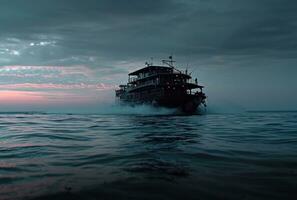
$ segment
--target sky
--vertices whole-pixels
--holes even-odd
[[[94,111],[104,104],[114,102],[114,91],[118,84],[127,83],[127,73],[143,67],[145,62],[153,60],[156,65],[160,60],[173,55],[179,69],[188,69],[205,87],[209,106],[213,109],[235,108],[249,110],[297,110],[297,2],[292,0],[148,0],[142,1],[134,0],[1,0],[0,15],[0,111]]]

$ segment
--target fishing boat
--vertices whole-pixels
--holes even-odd
[[[117,102],[131,105],[144,104],[148,104],[156,106],[171,108],[176,108],[185,113],[195,113],[200,105],[206,106],[206,96],[203,90],[204,86],[198,84],[197,78],[193,80],[188,70],[182,71],[178,69],[174,66],[175,61],[173,59],[171,55],[168,60],[162,60],[162,65],[155,65],[152,63],[146,63],[146,66],[128,74],[128,83],[124,85],[120,85],[116,92]]]

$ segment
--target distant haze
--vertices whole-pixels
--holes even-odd
[[[0,111],[72,111],[93,112],[103,105],[114,103],[114,90],[118,84],[126,83],[128,73],[143,66],[146,61],[157,63],[171,54],[177,61],[177,67],[191,72],[205,88],[210,109],[275,110],[297,110],[297,2],[292,0],[149,0],[142,1],[133,0],[2,0],[0,10]]]

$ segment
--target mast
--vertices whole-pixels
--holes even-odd
[[[167,65],[173,69],[181,73],[182,73],[182,72],[174,67],[174,63],[177,61],[174,61],[172,56],[173,55],[169,56],[169,60],[162,60],[162,63]]]
[[[167,65],[173,68],[174,68],[174,64],[173,63],[177,62],[175,61],[174,61],[172,56],[169,56],[169,60],[162,60],[162,63]]]

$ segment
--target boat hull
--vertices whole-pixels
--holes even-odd
[[[180,95],[173,93],[169,93],[161,95],[154,94],[156,95],[149,95],[145,97],[137,95],[131,96],[133,97],[126,95],[122,95],[119,99],[121,103],[123,103],[131,105],[148,104],[156,107],[175,108],[176,108],[182,112],[191,114],[196,112],[198,107],[202,104],[204,104],[205,98],[205,97],[204,93],[190,94],[184,94]]]

